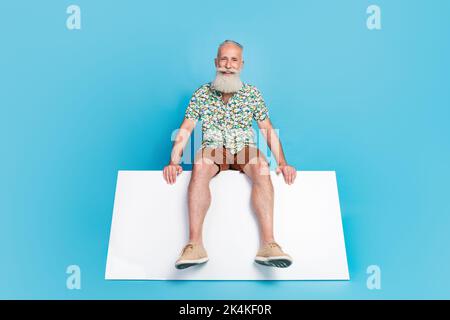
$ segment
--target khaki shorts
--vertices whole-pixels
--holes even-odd
[[[236,170],[240,172],[240,173],[244,173],[243,169],[246,164],[258,164],[258,158],[261,157],[267,162],[267,160],[263,153],[256,147],[250,146],[246,146],[236,154],[232,154],[229,150],[224,147],[215,148],[207,147],[202,148],[196,153],[195,162],[196,163],[202,158],[206,158],[210,160],[217,165],[218,169],[216,175],[222,171],[229,170]]]

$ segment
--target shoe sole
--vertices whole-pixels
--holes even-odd
[[[270,257],[272,258],[259,257],[255,258],[255,262],[258,264],[266,266],[276,267],[281,268],[285,268],[289,267],[292,263],[292,261],[290,258],[282,256],[283,257]]]
[[[184,269],[197,265],[203,264],[207,262],[208,262],[209,259],[207,258],[201,258],[203,259],[193,260],[182,260],[178,262],[175,264],[175,268],[180,269]]]

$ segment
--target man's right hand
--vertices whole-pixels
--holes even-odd
[[[174,184],[176,181],[177,174],[178,175],[182,173],[182,168],[180,165],[176,164],[169,164],[163,168],[163,175],[166,182],[170,184]]]

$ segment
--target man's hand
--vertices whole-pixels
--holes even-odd
[[[163,168],[163,176],[165,180],[167,183],[172,184],[176,182],[176,176],[182,173],[182,168],[180,165],[176,164],[169,164]]]
[[[282,172],[286,183],[290,185],[291,184],[293,183],[296,177],[296,169],[293,167],[289,165],[279,165],[276,170],[276,174],[279,175],[280,172]]]

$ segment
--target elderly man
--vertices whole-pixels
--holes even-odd
[[[277,161],[277,174],[282,173],[287,184],[292,184],[296,176],[295,168],[287,164],[280,142],[272,126],[267,108],[260,92],[255,86],[240,81],[240,73],[244,65],[242,45],[232,40],[227,40],[220,44],[215,60],[216,74],[214,81],[204,84],[195,91],[187,107],[184,118],[174,143],[170,161],[163,171],[164,180],[171,184],[175,183],[177,175],[183,172],[180,163],[184,147],[198,120],[202,120],[202,145],[196,153],[188,190],[189,230],[189,242],[184,246],[174,267],[181,269],[208,262],[207,253],[203,245],[202,230],[204,219],[211,202],[209,181],[220,172],[226,170],[236,170],[249,176],[252,182],[251,202],[259,221],[261,238],[261,246],[255,258],[256,263],[267,266],[280,267],[288,267],[292,262],[292,258],[282,250],[281,246],[274,240],[273,224],[274,192],[267,159],[256,146],[251,121],[255,120]]]

